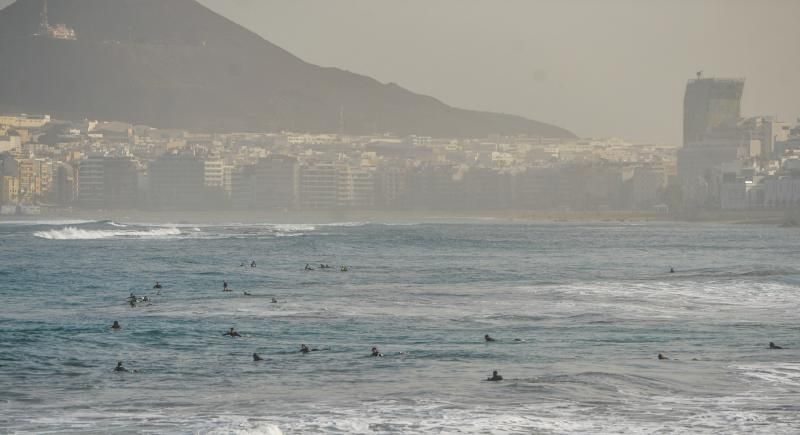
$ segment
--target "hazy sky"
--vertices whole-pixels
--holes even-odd
[[[204,4],[307,61],[369,75],[383,82],[395,82],[416,92],[429,94],[455,106],[517,114],[569,128],[580,136],[617,136],[636,141],[681,143],[681,107],[685,82],[698,70],[704,70],[707,76],[746,77],[743,115],[777,115],[781,120],[794,121],[800,112],[800,0],[312,0],[200,0]]]

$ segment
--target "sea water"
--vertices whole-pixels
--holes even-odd
[[[25,433],[583,433],[797,433],[800,429],[800,231],[772,226],[667,223],[531,224],[492,222],[389,224],[372,223],[296,224],[172,224],[99,221],[0,222],[0,432]],[[132,308],[125,300],[131,292],[152,300]],[[505,378],[501,383],[484,381],[495,369]],[[231,326],[244,335],[240,339],[222,336]],[[136,372],[114,373],[117,360]],[[305,355],[298,352],[301,343],[320,350]],[[383,358],[370,357],[371,346],[379,346]],[[115,319],[123,325],[119,332],[108,328]],[[770,340],[787,349],[767,350]],[[157,279],[164,286],[159,295],[152,287]],[[266,360],[253,362],[254,351]],[[233,291],[221,292],[225,280]],[[498,340],[486,344],[484,333]]]

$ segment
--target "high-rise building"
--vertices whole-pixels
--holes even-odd
[[[127,209],[136,207],[138,192],[138,173],[136,164],[130,157],[105,157],[104,162],[104,203],[106,207],[114,209]]]
[[[225,190],[225,169],[224,161],[216,159],[211,160],[205,160],[204,165],[204,181],[206,205],[210,208],[223,208],[230,199],[228,194]]]
[[[224,184],[224,162],[221,160],[206,160],[204,163],[204,183],[207,188],[223,190]]]
[[[75,170],[70,164],[65,163],[61,163],[56,166],[54,177],[52,198],[55,203],[56,204],[64,206],[72,204],[76,196]]]
[[[726,138],[736,134],[737,126],[741,116],[741,100],[744,84],[744,79],[734,79],[702,78],[698,73],[698,78],[689,81],[686,87],[684,101],[684,126],[683,146],[708,140]]]
[[[375,204],[375,171],[371,168],[366,168],[345,166],[340,169],[338,180],[338,203],[339,207],[350,207],[360,209],[372,208]]]
[[[255,166],[255,183],[253,190],[255,206],[259,209],[293,209],[296,205],[298,178],[298,164],[297,159],[292,157],[275,155],[261,160]]]
[[[678,176],[683,184],[696,184],[701,179],[707,179],[710,170],[723,163],[736,160],[745,147],[749,149],[749,140],[745,143],[744,136],[739,126],[741,114],[741,100],[744,83],[743,79],[702,78],[698,72],[698,78],[689,81],[686,88],[684,100],[684,129],[683,148],[678,151]]]
[[[98,155],[89,157],[80,163],[78,175],[78,199],[81,206],[93,208],[101,208],[104,204],[104,173],[103,156]]]
[[[81,206],[92,208],[133,208],[137,205],[138,187],[138,174],[136,163],[129,157],[116,157],[96,155],[88,158],[80,164],[78,175],[78,200]],[[69,199],[68,186],[62,186],[59,190],[59,202]],[[61,174],[65,177],[69,177],[68,171]]]
[[[19,178],[15,176],[8,176],[0,174],[0,204],[7,205],[16,205],[19,201]]]
[[[297,159],[293,157],[278,155],[274,155],[267,158],[260,159],[256,164],[244,166],[233,174],[232,204],[237,209],[266,210],[276,210],[283,211],[294,209],[297,205],[299,179],[299,171]]]
[[[156,208],[165,209],[185,209],[185,210],[206,208],[207,204],[204,202],[205,182],[205,162],[190,155],[185,155],[168,154],[150,163],[149,169],[150,197],[151,204]]]
[[[20,201],[27,204],[34,204],[38,202],[41,197],[43,192],[42,188],[43,176],[42,166],[45,162],[39,159],[21,159],[18,161],[19,169],[19,189]]]
[[[339,168],[335,163],[325,162],[309,164],[300,168],[298,192],[300,209],[333,209],[337,207],[338,203],[338,188]]]
[[[393,208],[402,206],[407,192],[408,175],[405,167],[395,166],[380,167],[377,174],[376,191],[376,204],[383,207],[389,208]]]

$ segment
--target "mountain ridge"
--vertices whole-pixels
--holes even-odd
[[[321,67],[307,62],[193,0],[50,0],[46,3],[50,25],[63,24],[75,30],[78,40],[61,40],[40,35],[44,0],[19,0],[0,11],[0,55],[12,62],[0,62],[0,108],[8,110],[47,112],[68,117],[96,117],[157,126],[219,131],[276,131],[281,130],[321,132],[422,134],[431,136],[484,137],[489,134],[524,134],[549,137],[575,137],[571,132],[555,126],[512,115],[457,109],[429,96],[417,94],[392,83],[384,84],[372,78],[332,67]]]

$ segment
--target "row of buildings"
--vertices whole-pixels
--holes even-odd
[[[765,116],[743,117],[740,109],[745,80],[696,77],[688,82],[684,98],[684,138],[682,147],[630,144],[618,139],[561,140],[536,137],[502,137],[466,139],[382,135],[354,136],[335,134],[256,133],[209,134],[147,127],[117,122],[52,120],[49,116],[0,115],[0,204],[6,212],[32,206],[164,210],[460,210],[668,210],[780,208],[800,207],[800,127]]]
[[[648,208],[660,203],[665,183],[675,174],[674,148],[650,145],[640,146],[617,140],[560,140],[524,137],[494,137],[471,140],[412,136],[408,137],[287,134],[195,134],[183,131],[157,129],[114,122],[76,122],[50,121],[35,125],[26,123],[27,116],[1,118],[0,133],[14,138],[14,145],[0,152],[0,204],[107,209],[190,210],[391,210],[396,209],[419,210],[573,209]]]
[[[665,176],[663,168],[601,161],[559,162],[544,166],[496,168],[464,165],[451,162],[412,162],[396,161],[354,164],[345,160],[302,160],[294,156],[273,154],[241,166],[227,165],[224,160],[208,159],[187,152],[167,154],[148,162],[142,162],[131,156],[91,155],[72,163],[55,162],[42,158],[18,159],[8,155],[2,157],[2,204],[32,204],[102,209],[202,210],[209,209],[262,210],[288,210],[382,209],[439,210],[558,209],[587,210],[633,208],[648,208],[660,202]]]

